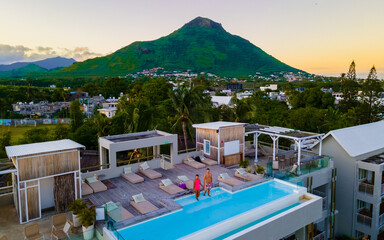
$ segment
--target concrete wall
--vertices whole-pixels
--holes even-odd
[[[336,208],[339,212],[336,218],[336,235],[345,234],[349,236],[353,236],[354,234],[353,228],[355,206],[354,199],[356,171],[356,160],[350,157],[345,151],[337,142],[333,137],[329,137],[324,139],[322,145],[322,152],[323,154],[331,156],[334,163],[334,167],[337,168],[336,196]]]
[[[303,230],[305,231],[304,227],[310,223],[314,222],[322,216],[322,202],[321,198],[317,197],[310,201],[302,203],[302,204],[286,211],[271,218],[264,222],[255,225],[238,233],[238,234],[231,236],[232,239],[245,240],[263,239],[264,240],[274,240],[282,238],[288,235],[297,231]],[[297,238],[300,240],[305,240],[302,238]]]

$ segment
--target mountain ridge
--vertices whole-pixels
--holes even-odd
[[[268,54],[247,40],[227,32],[220,23],[215,22],[207,18],[197,17],[177,30],[168,35],[152,41],[136,41],[108,55],[87,60],[83,62],[79,62],[58,71],[56,74],[77,76],[82,75],[92,75],[115,76],[139,72],[145,69],[150,69],[160,67],[167,71],[184,71],[188,69],[194,72],[208,72],[224,76],[233,77],[237,77],[241,75],[251,75],[257,72],[266,73],[281,72],[281,71],[298,73],[301,70],[291,67]]]
[[[64,58],[59,56],[57,57],[48,58],[41,60],[29,62],[18,62],[10,64],[0,64],[0,72],[10,71],[25,67],[29,65],[29,64],[33,64],[40,67],[45,69],[50,70],[60,67],[67,67],[71,65],[77,61],[72,58]]]

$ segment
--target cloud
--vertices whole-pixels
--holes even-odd
[[[69,57],[73,58],[77,61],[83,61],[88,59],[91,58],[102,56],[102,54],[90,51],[88,47],[76,47],[73,49],[69,49],[65,48],[61,50],[63,50],[63,55],[60,55],[64,57]]]
[[[31,52],[31,49],[23,46],[21,45],[13,46],[2,44],[0,44],[0,64],[5,63],[13,62],[21,60],[25,60],[25,57],[30,50]]]
[[[51,47],[38,46],[34,49],[24,46],[20,45],[14,46],[4,44],[0,44],[0,64],[9,64],[14,62],[27,61],[34,61],[41,60],[47,58],[59,56],[69,58],[73,58],[77,61],[83,61],[87,59],[101,56],[103,55],[99,53],[93,52],[87,47],[76,47],[73,49],[63,48],[59,48],[55,49]]]

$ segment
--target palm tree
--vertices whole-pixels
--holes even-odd
[[[183,134],[185,148],[188,152],[188,147],[187,142],[188,134],[192,138],[191,130],[193,122],[192,117],[197,113],[197,109],[201,109],[210,103],[210,100],[208,99],[206,94],[203,94],[203,90],[201,86],[196,86],[191,88],[184,87],[180,87],[171,92],[170,96],[172,101],[172,106],[176,113],[175,116],[176,121],[172,128],[175,129],[181,127]]]

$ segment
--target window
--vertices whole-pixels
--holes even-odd
[[[204,154],[210,155],[210,141],[208,140],[204,140]]]

